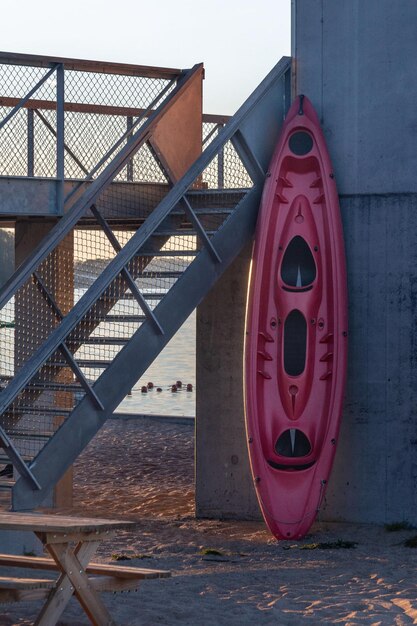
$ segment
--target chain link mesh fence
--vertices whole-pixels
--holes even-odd
[[[65,178],[84,178],[129,130],[139,117],[169,85],[171,81],[167,78],[111,74],[91,71],[72,71],[64,68],[65,100],[64,112]],[[37,86],[50,69],[23,65],[2,64],[0,58],[0,123],[29,92],[35,90],[29,100],[0,130],[0,176],[26,176],[57,177],[57,77],[55,72],[43,83]],[[92,178],[98,176],[102,168],[93,173]],[[133,180],[135,171],[140,172],[141,166],[133,169]],[[114,154],[108,157],[103,165],[111,158]],[[121,146],[128,140],[129,134]]]
[[[254,184],[231,143],[227,142],[223,149],[196,178],[185,198],[198,220],[197,225],[183,200],[175,206],[141,247],[136,250],[122,271],[115,269],[106,282],[102,281],[103,272],[112,268],[118,254],[140,230],[147,218],[166,195],[171,185],[162,166],[146,143],[139,144],[132,153],[128,162],[97,197],[94,203],[67,235],[38,266],[30,278],[16,292],[0,311],[0,383],[5,391],[13,378],[66,321],[76,305],[83,312],[69,328],[64,341],[51,355],[42,361],[27,383],[8,405],[0,418],[0,423],[12,439],[24,459],[33,459],[126,344],[144,323],[157,324],[158,306],[210,239],[215,235]],[[78,188],[75,179],[83,178],[97,166],[109,150],[132,126],[137,119],[130,110],[128,115],[67,110],[65,114],[65,171],[67,192],[81,193],[88,185]],[[0,174],[9,176],[24,175],[28,168],[28,151],[16,149],[28,144],[27,130],[33,126],[35,141],[33,172],[36,176],[48,177],[56,175],[56,111],[45,107],[23,109],[0,130],[1,152]],[[66,103],[80,105],[146,108],[164,88],[169,93],[167,80],[69,71],[66,80]],[[19,98],[44,75],[44,69],[13,66],[1,74],[0,93]],[[206,146],[215,138],[223,125],[209,122],[202,126]],[[36,95],[37,99],[53,101],[55,90],[49,78]],[[39,240],[48,235],[48,224],[30,224],[32,240],[36,229]],[[16,239],[24,236],[25,223],[16,226]],[[98,176],[107,163],[106,159],[93,175]],[[28,125],[28,115],[32,109],[34,125]],[[6,87],[7,81],[16,84],[16,90]],[[0,113],[9,112],[10,107],[2,107]]]

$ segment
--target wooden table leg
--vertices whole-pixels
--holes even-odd
[[[46,544],[46,548],[53,558],[62,573],[36,621],[34,626],[51,626],[56,623],[66,607],[72,595],[75,594],[94,626],[116,626],[114,622],[98,594],[90,585],[85,569],[98,547],[100,541],[88,541],[77,545],[74,551],[67,543]]]

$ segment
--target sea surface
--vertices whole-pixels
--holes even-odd
[[[196,315],[195,310],[134,387],[131,395],[126,397],[115,411],[121,413],[133,413],[155,415],[190,416],[195,416],[195,337]],[[141,393],[141,387],[146,386],[148,382],[153,382],[154,388],[145,393]],[[182,381],[182,386],[177,392],[173,393],[170,388],[178,381]],[[187,383],[194,387],[192,392],[186,390]],[[161,388],[161,392],[156,391],[157,386]]]
[[[196,312],[194,311],[161,353],[132,389],[131,394],[126,397],[116,410],[118,412],[157,415],[187,416],[191,417],[195,416],[195,361],[196,357],[195,342]],[[14,328],[0,326],[0,350],[2,354],[0,365],[0,374],[9,375],[14,372]],[[14,323],[14,298],[1,311],[0,322]],[[106,359],[108,352],[108,348],[103,350],[98,346],[95,353],[96,357]],[[141,392],[142,386],[147,386],[148,382],[152,382],[155,386],[146,393]],[[181,381],[183,386],[174,393],[170,390],[177,381]],[[83,295],[86,289],[76,289],[76,301]],[[193,391],[186,391],[187,383],[192,385]],[[92,372],[96,376],[102,373],[97,370]],[[89,370],[84,371],[88,378]],[[115,313],[124,311],[115,309]],[[163,391],[157,392],[158,386]],[[80,351],[78,355],[83,356]]]

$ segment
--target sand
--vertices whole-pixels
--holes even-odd
[[[267,624],[283,626],[334,624],[381,626],[400,626],[417,623],[417,549],[404,547],[404,540],[415,535],[417,530],[406,530],[390,533],[380,526],[316,522],[309,537],[298,543],[276,541],[261,522],[195,520],[193,500],[193,426],[138,420],[122,421],[110,420],[81,456],[76,465],[76,499],[71,513],[134,520],[140,523],[135,532],[124,532],[111,542],[102,544],[96,560],[108,563],[113,555],[135,557],[118,564],[172,570],[171,579],[145,581],[137,592],[102,595],[117,623],[121,625],[218,625]],[[0,625],[30,625],[42,604],[37,602],[0,606]],[[60,621],[61,626],[78,626],[90,624],[73,598]],[[356,547],[349,549],[305,549],[309,544],[339,541],[357,542]],[[221,555],[203,555],[204,549],[216,549]]]

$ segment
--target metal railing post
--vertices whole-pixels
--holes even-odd
[[[284,108],[284,115],[285,117],[291,105],[291,67],[284,75],[282,80],[284,81],[284,88],[283,92],[284,104],[283,110]]]
[[[34,113],[33,109],[28,108],[27,111],[27,177],[34,177]]]
[[[218,188],[223,190],[224,186],[224,160],[225,156],[224,151],[224,145],[220,151],[219,150],[218,157],[218,164],[217,168],[218,180]],[[218,134],[220,133],[223,127],[224,126],[219,124],[218,129]]]
[[[56,107],[57,117],[56,164],[56,175],[58,180],[57,193],[57,206],[58,214],[63,215],[64,199],[64,178],[65,174],[64,167],[64,142],[65,120],[64,106],[65,94],[65,85],[64,66],[62,63],[57,66],[57,78],[56,89],[57,109]]]
[[[127,138],[128,142],[132,135],[133,120],[133,117],[131,116],[127,116],[126,121],[126,129],[128,133]],[[127,181],[132,182],[133,182],[133,159],[130,159],[127,164]]]

